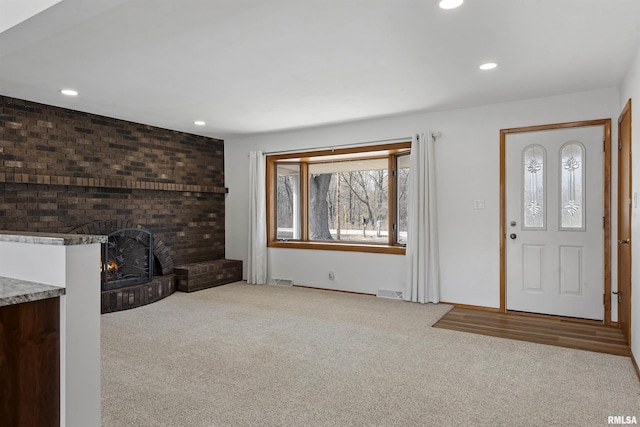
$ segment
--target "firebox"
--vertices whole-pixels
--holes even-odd
[[[102,247],[101,265],[102,275],[102,291],[117,289],[128,286],[146,283],[151,281],[153,277],[153,238],[151,232],[138,228],[126,228],[109,233],[107,242]]]

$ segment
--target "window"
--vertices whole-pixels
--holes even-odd
[[[393,253],[403,254],[407,239],[407,189],[408,183],[410,142],[387,145],[267,156],[268,234],[269,246]]]
[[[546,229],[545,219],[546,215],[545,190],[545,168],[546,152],[543,146],[537,145],[530,145],[525,148],[523,152],[523,200],[524,204],[523,215],[523,229],[540,230]]]
[[[295,239],[300,239],[300,170],[300,164],[289,164],[283,163],[277,165],[276,197],[278,202],[276,205],[276,214],[277,231],[276,238],[280,240]]]
[[[584,207],[585,203],[583,190],[585,177],[584,165],[584,155],[585,149],[583,145],[576,141],[571,141],[564,144],[561,148],[560,152],[562,169],[560,173],[561,177],[560,184],[561,205],[560,224],[560,229],[565,230],[584,230]]]

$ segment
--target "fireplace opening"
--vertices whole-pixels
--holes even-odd
[[[117,289],[128,286],[142,284],[149,282],[153,279],[154,267],[153,242],[152,234],[144,229],[136,228],[126,228],[109,233],[107,242],[102,245],[101,267],[102,275],[102,291]]]

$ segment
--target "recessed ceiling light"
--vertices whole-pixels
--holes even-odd
[[[200,120],[196,120],[195,122],[194,120],[194,124],[198,126],[204,126],[206,123],[204,121]]]
[[[445,9],[453,9],[458,7],[462,5],[464,0],[441,0],[439,4],[440,8]]]
[[[77,96],[78,94],[78,92],[74,90],[70,89],[63,89],[59,91],[66,96]]]
[[[479,69],[484,70],[491,70],[497,68],[498,64],[493,62],[486,62],[488,63],[484,63],[479,66]]]

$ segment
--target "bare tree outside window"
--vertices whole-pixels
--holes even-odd
[[[377,159],[317,164],[309,165],[310,180],[309,227],[311,240],[335,240],[378,243],[384,243],[388,241],[389,192],[388,159]]]
[[[281,240],[300,239],[300,210],[299,206],[300,184],[300,164],[278,164],[276,171],[276,223],[277,231],[276,238]]]
[[[309,235],[311,240],[332,240],[332,236],[329,229],[329,201],[327,197],[332,179],[334,178],[333,174],[317,174],[315,175],[310,175],[309,184],[310,203],[309,224]]]

